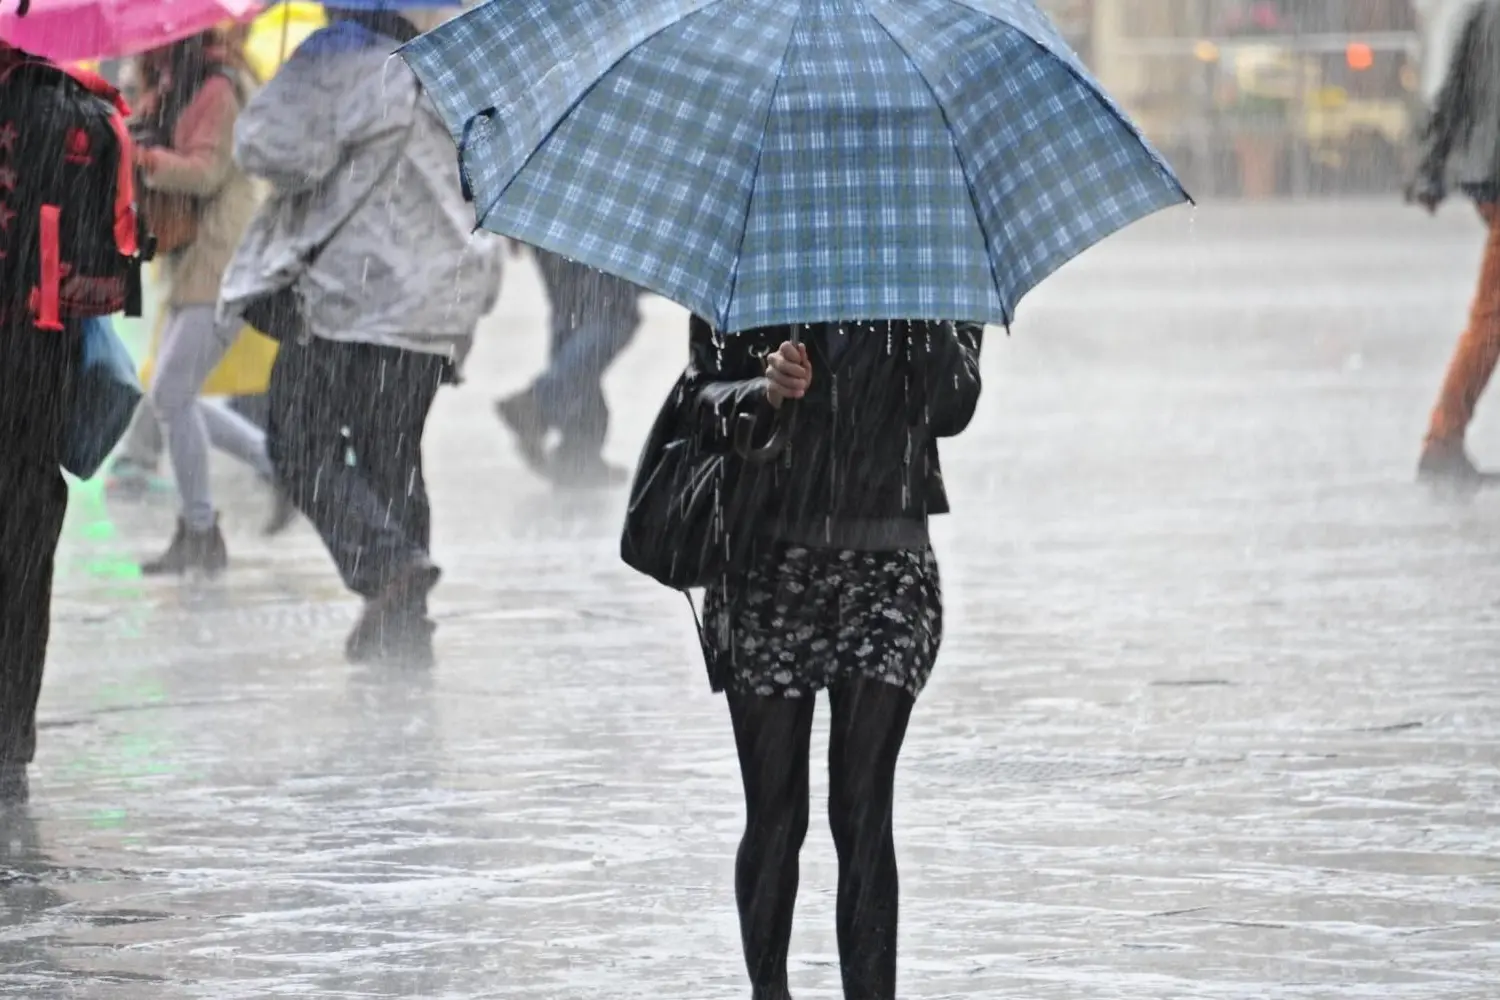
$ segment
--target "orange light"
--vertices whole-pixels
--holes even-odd
[[[1356,42],[1347,45],[1346,56],[1347,64],[1352,71],[1364,71],[1370,69],[1374,62],[1374,52],[1368,44]]]

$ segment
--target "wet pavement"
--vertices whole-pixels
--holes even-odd
[[[903,998],[1491,998],[1500,967],[1500,493],[1439,503],[1411,482],[1426,411],[1466,307],[1479,249],[1479,226],[1456,206],[1435,222],[1386,203],[1186,209],[1152,221],[1079,261],[1025,302],[1013,337],[994,332],[985,352],[986,393],[974,429],[944,452],[956,511],[938,530],[949,608],[948,641],[911,731],[900,787],[898,841],[903,870]],[[527,473],[490,414],[491,398],[526,381],[542,359],[545,303],[529,265],[515,266],[463,387],[442,397],[427,438],[437,518],[439,665],[431,674],[349,668],[339,653],[356,610],[306,527],[270,544],[255,535],[266,501],[247,474],[218,470],[235,565],[214,585],[142,582],[129,560],[166,540],[170,504],[104,502],[95,483],[76,489],[62,557],[33,806],[6,821],[0,843],[0,995],[34,998],[337,997],[714,1000],[745,997],[730,887],[741,806],[725,709],[708,691],[682,600],[630,575],[613,554],[622,495],[559,496]],[[611,374],[615,458],[629,462],[684,349],[684,323],[671,305],[650,302],[647,330]],[[794,942],[793,984],[802,999],[837,997],[831,844],[815,809]],[[1500,407],[1486,407],[1472,437],[1476,453],[1500,461]]]

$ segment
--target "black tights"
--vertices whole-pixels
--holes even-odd
[[[903,688],[860,677],[831,688],[832,726],[829,755],[829,820],[838,857],[837,933],[845,1000],[895,1000],[898,897],[898,877],[892,830],[894,772],[914,701]],[[746,800],[747,823],[736,861],[736,890],[744,952],[756,1000],[788,999],[787,959],[799,873],[799,854],[809,823],[809,748],[815,701],[730,694],[729,700]]]

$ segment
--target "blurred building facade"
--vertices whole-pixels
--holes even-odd
[[[1438,84],[1463,11],[1476,0],[1041,0],[1046,9],[1103,83],[1132,113],[1179,170],[1195,195],[1256,197],[1383,193],[1398,190],[1410,161],[1412,137]]]

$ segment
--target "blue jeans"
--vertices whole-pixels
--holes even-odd
[[[602,388],[603,375],[618,355],[629,345],[639,325],[639,290],[628,282],[543,251],[535,251],[551,306],[551,349],[548,369],[531,386],[545,427],[561,431],[558,455],[565,458],[595,458],[601,452],[608,430],[609,412]]]

